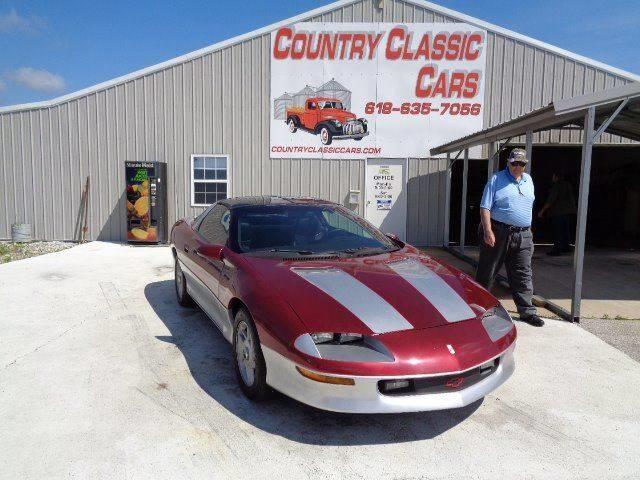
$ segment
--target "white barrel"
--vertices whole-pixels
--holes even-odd
[[[17,223],[12,225],[11,234],[11,238],[13,242],[30,242],[32,239],[32,230],[30,224],[23,224]]]

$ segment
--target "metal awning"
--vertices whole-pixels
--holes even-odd
[[[524,134],[528,131],[535,132],[571,126],[583,126],[586,109],[595,107],[595,127],[597,131],[615,111],[622,101],[628,101],[625,105],[604,131],[633,140],[640,141],[640,82],[634,82],[626,85],[582,96],[559,100],[553,102],[547,106],[503,123],[466,136],[436,147],[430,150],[431,155],[436,155],[455,152],[476,146],[519,136]]]
[[[488,160],[488,171],[489,177],[493,172],[499,151],[494,150],[495,143],[505,140],[503,147],[512,138],[526,135],[527,156],[531,158],[533,133],[558,128],[581,128],[583,132],[583,139],[575,249],[573,262],[574,276],[571,313],[566,315],[570,321],[579,321],[581,297],[587,213],[592,152],[594,143],[606,132],[640,142],[640,82],[635,82],[626,85],[586,95],[555,101],[545,107],[533,111],[520,117],[466,136],[431,149],[431,155],[447,154],[447,165],[444,234],[444,247],[449,248],[449,215],[451,175],[451,154],[457,152],[456,158],[464,151],[464,158],[460,242],[460,253],[464,254],[468,160],[469,148],[489,143],[492,154]]]

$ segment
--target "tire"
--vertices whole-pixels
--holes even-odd
[[[247,309],[241,308],[236,314],[234,320],[233,349],[233,361],[239,385],[246,397],[253,401],[259,401],[267,399],[272,395],[273,391],[266,383],[266,366],[262,352],[259,339],[255,325]]]
[[[289,129],[290,133],[295,133],[297,130],[297,125],[294,118],[290,118],[288,122]]]
[[[194,303],[187,291],[187,287],[186,278],[183,273],[180,266],[178,259],[176,257],[175,261],[174,274],[175,272],[174,281],[177,299],[179,304],[184,307],[190,307],[194,305]]]
[[[361,141],[362,139],[362,137],[358,137],[360,138],[354,138],[355,141]]]
[[[323,145],[330,145],[332,142],[332,134],[328,127],[324,126],[320,128],[320,138]]]

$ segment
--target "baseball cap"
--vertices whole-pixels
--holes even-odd
[[[514,148],[509,154],[508,161],[509,163],[518,162],[528,163],[528,161],[525,150],[520,148]]]

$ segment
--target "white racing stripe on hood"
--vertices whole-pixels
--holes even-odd
[[[291,270],[316,287],[324,292],[346,308],[357,317],[375,333],[385,333],[413,329],[412,325],[386,301],[382,297],[350,275],[341,270],[332,268],[324,269],[318,269],[292,268]]]
[[[425,297],[443,316],[449,322],[457,322],[477,316],[469,306],[452,287],[447,284],[441,277],[417,260],[411,259],[408,259],[387,265],[409,283]]]

